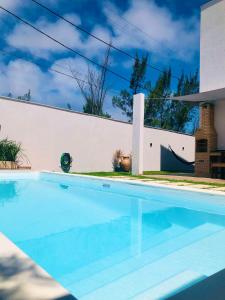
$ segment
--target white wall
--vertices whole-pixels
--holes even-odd
[[[200,90],[201,92],[223,88],[225,87],[225,0],[215,0],[211,1],[202,7],[201,16],[201,37],[200,66]],[[225,149],[225,98],[224,101],[216,102],[215,107],[215,128],[217,132],[218,136],[218,149]]]
[[[0,138],[6,137],[21,142],[25,153],[29,159],[34,170],[60,170],[59,163],[62,152],[69,152],[72,156],[74,160],[73,165],[73,171],[110,171],[112,168],[112,155],[116,149],[120,149],[129,154],[131,152],[132,136],[132,125],[127,123],[104,119],[92,116],[25,102],[12,100],[2,97],[0,100],[0,123],[1,127]],[[189,161],[194,161],[194,137],[156,129],[144,128],[144,170],[160,170],[160,145],[167,147],[169,143],[177,153]],[[150,143],[152,143],[152,148],[150,148]]]
[[[200,90],[201,92],[223,88],[225,87],[225,0],[216,0],[211,1],[202,7],[201,16],[201,35],[200,44],[201,48],[200,53]]]

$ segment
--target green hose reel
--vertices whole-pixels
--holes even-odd
[[[68,153],[63,153],[60,160],[61,166],[61,170],[62,168],[63,172],[67,173],[69,172],[72,165],[72,158],[70,154]]]

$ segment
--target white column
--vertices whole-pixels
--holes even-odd
[[[144,94],[140,93],[133,96],[133,125],[132,146],[132,175],[139,175],[143,174],[143,151],[144,129]]]

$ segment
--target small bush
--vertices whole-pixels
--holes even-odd
[[[4,140],[0,140],[0,161],[8,161],[15,162],[17,161],[19,156],[22,152],[21,144],[14,141],[13,141],[6,139],[2,139]]]
[[[121,162],[123,154],[124,153],[120,150],[116,150],[113,156],[112,161],[113,169],[116,173],[117,172],[121,171]]]

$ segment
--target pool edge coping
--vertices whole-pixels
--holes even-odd
[[[154,178],[153,181],[145,182],[140,181],[137,179],[131,179],[133,180],[119,178],[105,177],[89,175],[81,174],[75,174],[59,172],[54,172],[46,170],[42,170],[38,172],[41,173],[45,173],[59,175],[75,177],[88,178],[98,180],[103,180],[107,181],[124,183],[132,185],[146,186],[150,186],[159,187],[170,189],[181,190],[193,192],[198,192],[208,194],[214,194],[222,196],[225,196],[225,192],[221,191],[215,191],[211,189],[207,189],[195,188],[187,186],[180,186],[170,185],[154,182]]]
[[[25,300],[33,300],[38,299],[49,300],[61,298],[67,300],[78,300],[71,293],[56,280],[44,269],[30,257],[9,238],[2,232],[0,230],[0,241],[1,245],[0,252],[0,261],[3,266],[0,271],[0,299],[2,294],[10,296],[11,293],[13,293],[13,299],[21,299],[16,297],[21,297]],[[10,268],[14,268],[10,275],[4,274],[4,270]],[[16,289],[15,295],[13,290]]]
[[[0,170],[0,175],[3,174],[12,173],[17,174],[21,173],[26,174],[34,174],[37,176],[42,173],[52,174],[55,175],[72,177],[87,178],[98,180],[102,180],[106,181],[115,182],[125,183],[131,185],[147,186],[160,187],[169,189],[180,190],[186,191],[203,193],[208,194],[212,194],[216,195],[225,196],[225,192],[216,190],[209,189],[205,188],[205,189],[201,188],[186,186],[174,185],[166,184],[155,182],[153,182],[158,180],[156,179],[152,179],[151,181],[147,182],[140,181],[139,179],[131,179],[133,180],[114,177],[106,177],[90,175],[82,174],[78,174],[66,173],[62,172],[45,170],[33,171],[32,170],[28,172],[22,171],[17,171],[13,172],[13,170],[9,171],[4,171]],[[10,178],[5,178],[8,179],[12,179]]]

